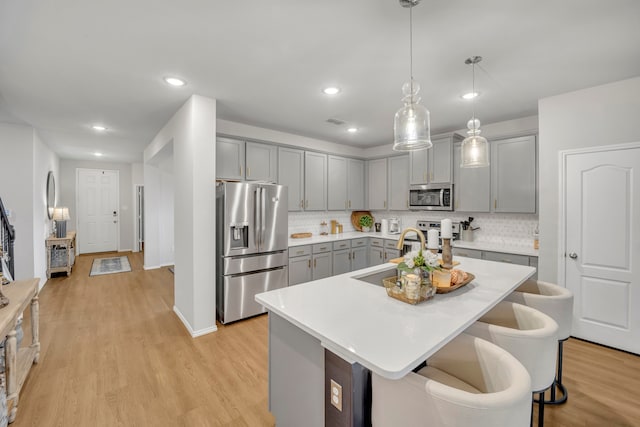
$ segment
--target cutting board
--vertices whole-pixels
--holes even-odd
[[[303,233],[292,233],[290,237],[295,239],[298,238],[308,238],[312,237],[312,233],[310,232],[305,232]]]

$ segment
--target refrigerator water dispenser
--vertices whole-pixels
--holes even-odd
[[[231,248],[235,249],[242,248],[248,248],[248,230],[249,226],[248,223],[236,223],[234,224],[229,224],[230,230],[230,234],[232,237],[230,241]]]

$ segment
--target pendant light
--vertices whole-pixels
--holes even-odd
[[[475,96],[472,99],[472,106],[473,114],[471,120],[468,121],[467,126],[469,130],[467,132],[468,136],[463,141],[461,147],[461,162],[460,167],[465,168],[470,168],[485,167],[489,166],[489,148],[487,139],[480,135],[480,122],[475,116]],[[473,86],[472,94],[475,93],[475,65],[482,60],[482,56],[476,56],[466,59],[465,64],[472,64]]]
[[[421,99],[417,96],[420,90],[420,85],[413,80],[412,65],[412,8],[420,3],[420,0],[399,0],[401,7],[409,8],[410,26],[410,80],[402,86],[402,91],[404,96],[402,100],[405,105],[396,112],[394,120],[394,139],[393,150],[398,151],[413,151],[431,148],[432,144],[430,137],[430,112],[419,103]]]

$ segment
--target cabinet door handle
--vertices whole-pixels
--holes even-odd
[[[301,200],[300,203],[300,208],[304,208],[304,200]]]
[[[354,251],[352,254],[352,259],[355,260],[356,258],[356,254]]]
[[[247,177],[250,177],[250,167],[247,166],[246,169],[246,173]]]
[[[427,177],[427,173],[425,172],[423,172],[423,181],[425,181],[426,183]]]
[[[242,166],[239,166],[239,175],[242,176]]]
[[[309,259],[308,262],[308,268],[311,268],[311,259]]]
[[[383,207],[386,208],[387,207],[387,203],[386,199],[383,203]]]
[[[508,263],[513,263],[513,261],[509,259],[502,259],[501,262]]]
[[[497,199],[494,199],[494,209],[497,209]]]
[[[433,172],[431,172],[430,175],[430,181],[433,181]]]
[[[316,262],[317,261],[315,258],[313,262],[314,263],[314,267],[315,269],[317,265]]]
[[[351,208],[351,202],[349,199],[348,204],[348,208]]]
[[[409,201],[407,198],[406,203],[406,207],[409,208]]]
[[[384,258],[383,257],[382,252],[380,252],[379,255],[380,259]]]

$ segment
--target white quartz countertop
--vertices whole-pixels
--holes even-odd
[[[357,362],[382,376],[392,379],[401,378],[433,354],[485,313],[536,271],[532,267],[459,257],[461,264],[457,267],[474,274],[477,278],[466,286],[447,294],[438,294],[432,299],[413,306],[387,296],[384,288],[354,278],[388,269],[393,270],[390,275],[395,274],[395,264],[385,264],[256,295],[255,299],[270,311],[282,317],[319,340],[322,346],[348,361]]]
[[[307,238],[299,238],[297,239],[289,238],[287,246],[291,247],[321,243],[334,242],[342,240],[346,240],[369,237],[397,240],[399,239],[399,234],[385,234],[373,232],[366,233],[354,231],[324,236],[317,235]],[[539,251],[527,246],[505,244],[482,242],[471,242],[459,240],[455,240],[452,247],[499,252],[531,256],[537,257]],[[415,237],[415,233],[408,233],[406,237]]]

